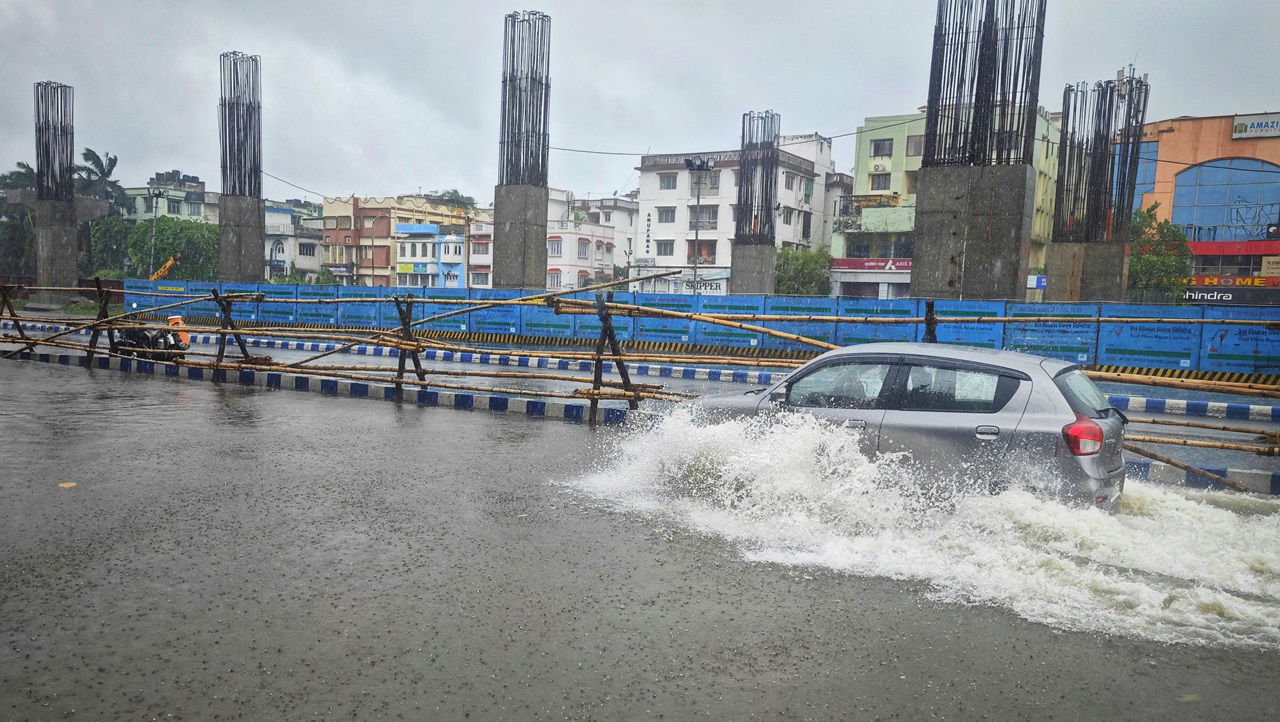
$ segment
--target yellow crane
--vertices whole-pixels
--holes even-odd
[[[163,278],[171,271],[174,266],[179,265],[180,254],[170,257],[162,265],[162,266],[151,275],[150,280],[155,281]]]

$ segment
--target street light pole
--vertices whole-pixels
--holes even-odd
[[[686,158],[684,161],[690,172],[691,179],[695,178],[699,179],[695,184],[695,206],[697,217],[694,227],[695,237],[695,245],[693,257],[693,291],[696,296],[700,292],[699,285],[698,268],[700,260],[700,228],[703,222],[700,199],[705,170],[714,168],[714,160],[701,156],[694,158]]]
[[[151,229],[149,264],[148,276],[154,275],[156,269],[154,261],[156,240],[156,227],[158,224],[158,206],[160,198],[167,196],[164,190],[156,188],[150,188],[149,193],[152,199],[153,211],[153,223]]]

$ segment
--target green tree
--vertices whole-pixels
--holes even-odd
[[[822,296],[829,295],[831,287],[830,276],[831,257],[828,249],[823,247],[813,249],[785,248],[778,251],[775,280],[775,292],[784,295],[813,295]]]
[[[338,285],[338,280],[331,270],[327,267],[322,266],[320,269],[314,282],[317,285]]]
[[[128,206],[129,199],[119,182],[111,177],[117,165],[118,157],[107,153],[100,154],[86,147],[81,155],[85,163],[76,166],[76,189],[78,193],[108,201],[111,212],[120,213]]]
[[[0,175],[0,189],[35,189],[37,184],[36,170],[29,164],[24,162],[16,162],[16,170]]]
[[[1132,300],[1179,302],[1185,294],[1191,272],[1192,254],[1184,232],[1169,221],[1158,219],[1156,213],[1159,203],[1149,208],[1135,211],[1128,238],[1130,246],[1129,273],[1129,290]]]
[[[91,221],[89,225],[90,245],[90,257],[86,265],[91,275],[107,278],[119,278],[124,276],[127,244],[130,233],[130,226],[120,214],[110,214],[104,217]]]
[[[0,197],[0,276],[31,276],[35,273],[34,260],[35,234],[32,216],[24,207],[9,203]]]
[[[476,208],[476,202],[474,198],[463,194],[455,188],[436,194],[439,199],[465,209],[470,210]]]
[[[157,219],[150,219],[137,223],[129,234],[127,241],[127,254],[131,273],[138,277],[146,277],[172,255],[182,254],[178,265],[168,274],[171,279],[217,281],[218,271],[218,225],[166,216],[162,216]],[[155,227],[154,250],[152,255],[152,231]]]

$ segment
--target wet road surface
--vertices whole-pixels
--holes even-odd
[[[574,485],[573,480],[607,469],[618,432],[506,415],[363,402],[225,385],[179,383],[24,363],[0,365],[0,418],[6,441],[0,448],[0,719],[927,719],[1267,719],[1280,707],[1280,656],[1263,648],[1162,643],[1062,629],[1026,620],[1004,607],[938,602],[925,584],[751,559],[736,544],[654,513],[622,510]]]

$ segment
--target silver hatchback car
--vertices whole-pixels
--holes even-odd
[[[695,403],[714,413],[740,416],[793,410],[858,428],[861,447],[869,455],[906,451],[912,464],[940,474],[967,474],[1001,489],[1013,475],[1033,470],[1060,481],[1064,497],[1114,510],[1126,481],[1122,448],[1126,418],[1074,363],[1020,353],[942,344],[908,343],[872,343],[825,352],[771,387],[698,399]]]

